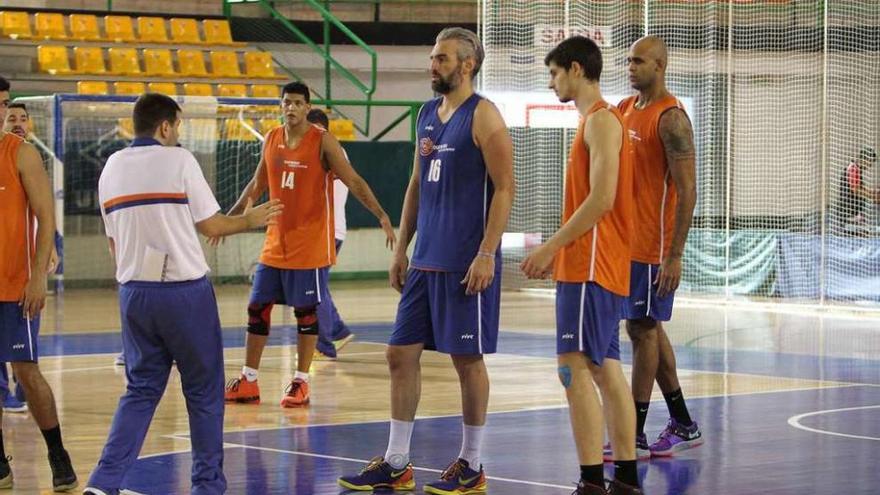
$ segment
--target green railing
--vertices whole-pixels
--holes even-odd
[[[370,101],[350,100],[314,99],[310,102],[315,106],[319,106],[324,105],[332,108],[337,105],[342,106],[391,107],[405,107],[404,112],[397,117],[383,129],[370,138],[373,141],[378,141],[388,133],[408,118],[410,119],[410,141],[415,142],[417,134],[417,120],[419,110],[423,103],[419,101],[399,100],[372,100]]]
[[[321,96],[325,99],[333,102],[332,86],[332,71],[334,70],[364,95],[366,104],[364,123],[360,124],[353,121],[357,130],[367,137],[370,133],[371,110],[373,105],[369,105],[376,90],[378,65],[377,53],[328,10],[330,0],[323,0],[326,6],[317,0],[299,0],[321,15],[324,23],[323,36],[323,47],[319,46],[282,14],[268,0],[249,0],[245,2],[230,0],[223,0],[223,12],[225,16],[231,17],[233,4],[252,3],[258,4],[274,19],[297,38],[325,60],[325,93]],[[362,49],[370,58],[370,70],[369,83],[365,84],[353,73],[334,58],[331,53],[330,32],[331,26],[335,27],[356,45]],[[340,103],[335,103],[330,107],[343,116],[348,118],[338,107]],[[284,68],[288,73],[293,74],[291,70]]]

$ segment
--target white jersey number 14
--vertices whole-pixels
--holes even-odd
[[[281,179],[281,189],[294,189],[294,171],[283,171]]]

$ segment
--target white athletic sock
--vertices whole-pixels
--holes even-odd
[[[307,383],[309,382],[309,374],[307,373],[302,372],[298,371],[295,371],[294,376],[294,380],[299,379]]]
[[[245,377],[248,382],[253,382],[257,380],[258,374],[258,370],[247,366],[243,366],[242,373]]]
[[[388,447],[384,457],[385,461],[395,469],[401,469],[409,463],[409,455],[411,438],[414,426],[414,422],[402,421],[392,419],[391,424]]]
[[[485,426],[472,426],[463,424],[463,432],[462,445],[459,457],[467,462],[472,470],[479,471],[480,467],[479,461]]]

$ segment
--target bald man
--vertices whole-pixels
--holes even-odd
[[[671,456],[676,452],[700,445],[704,441],[698,426],[689,415],[677,376],[675,354],[661,322],[670,321],[675,293],[681,278],[683,252],[696,200],[694,139],[691,124],[682,104],[668,91],[665,82],[668,54],[664,41],[656,36],[646,36],[632,45],[627,56],[629,81],[638,94],[622,101],[619,105],[634,153],[634,196],[636,201],[629,296],[624,309],[627,330],[633,346],[632,390],[637,412],[636,448],[639,459],[655,456]],[[663,393],[670,415],[666,428],[654,443],[648,445],[644,427],[655,379]],[[605,452],[606,461],[615,457],[609,447]]]

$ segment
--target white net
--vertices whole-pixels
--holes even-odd
[[[55,191],[64,225],[59,224],[63,237],[63,277],[66,288],[113,285],[114,265],[109,256],[98,205],[97,182],[106,159],[114,152],[128,145],[133,137],[131,115],[134,99],[121,97],[87,97],[67,95],[63,96],[25,98],[33,124],[33,141],[39,141],[47,168],[53,176],[64,175],[63,197]],[[261,145],[258,137],[279,124],[276,100],[254,101],[240,104],[220,103],[215,99],[186,97],[182,103],[184,119],[181,125],[181,144],[196,156],[224,212],[234,203],[246,183],[250,180],[259,161]],[[215,281],[243,281],[253,269],[264,235],[257,233],[230,237],[219,249],[205,247]]]
[[[694,123],[697,152],[698,203],[686,250],[682,291],[693,295],[729,298],[741,297],[787,302],[843,304],[880,302],[880,215],[869,195],[879,187],[874,168],[863,162],[854,173],[849,163],[877,148],[880,126],[880,1],[810,2],[771,0],[744,2],[604,2],[483,0],[480,6],[480,28],[486,50],[481,89],[498,103],[512,129],[518,194],[508,231],[524,234],[506,250],[506,283],[515,287],[548,286],[546,282],[526,282],[515,269],[527,247],[558,228],[563,168],[572,134],[568,114],[546,88],[548,80],[542,57],[559,41],[572,34],[584,34],[596,40],[604,52],[602,91],[611,102],[630,94],[623,63],[628,46],[646,32],[663,37],[671,49],[667,85],[685,104]],[[860,182],[864,196],[854,199],[841,193]]]

